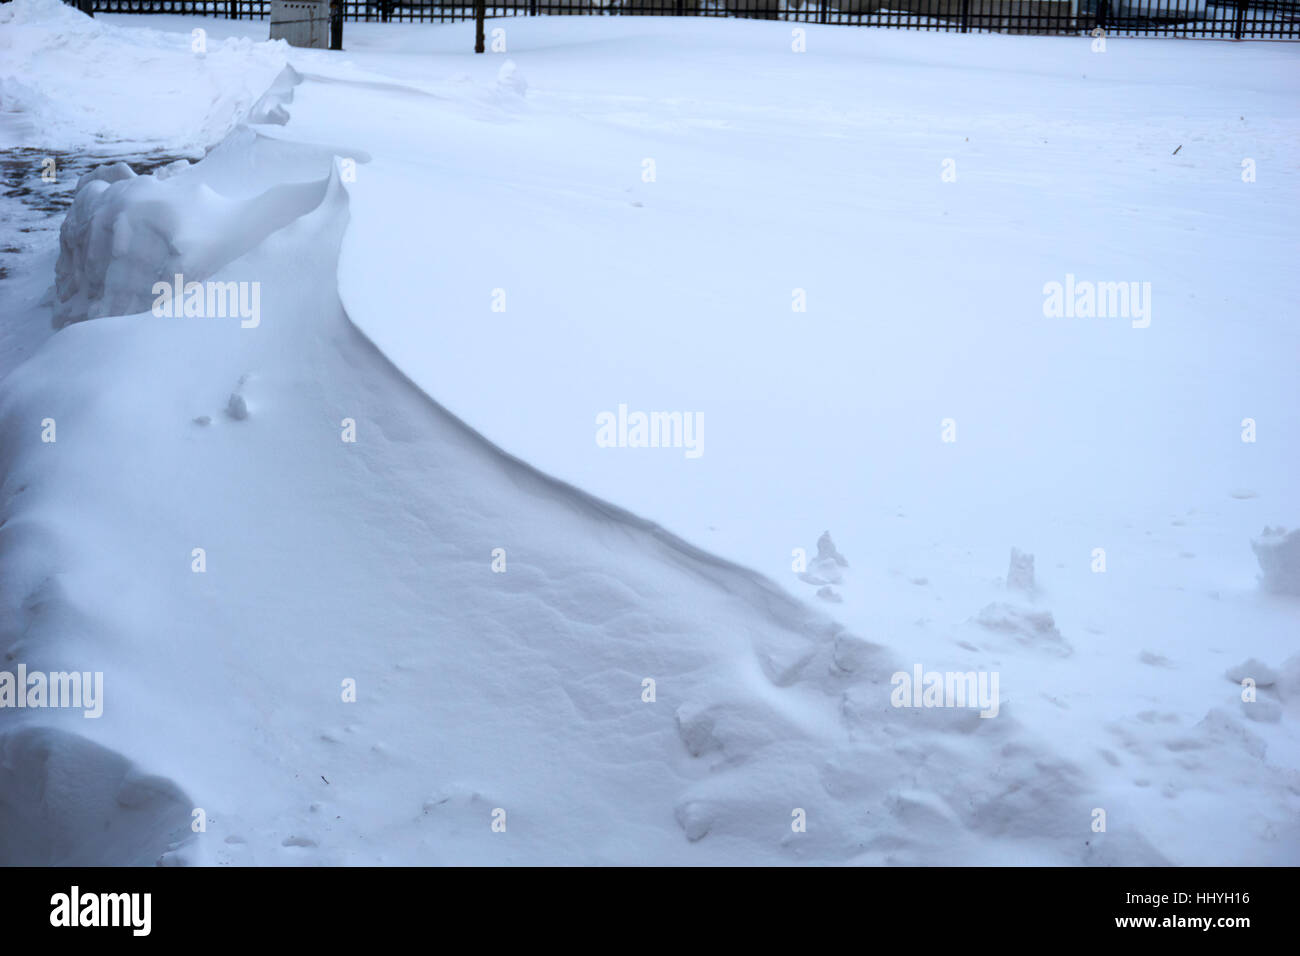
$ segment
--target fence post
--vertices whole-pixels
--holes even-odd
[[[1247,5],[1246,0],[1235,0],[1236,12],[1233,37],[1235,41],[1243,38],[1245,28],[1246,8]]]
[[[1099,28],[1105,29],[1109,4],[1108,0],[1099,0],[1097,10],[1094,26],[1094,29]]]
[[[481,54],[485,52],[485,28],[484,24],[485,16],[485,0],[475,0],[474,8],[475,12],[475,54]]]
[[[537,16],[537,9],[538,5],[537,0],[530,0],[529,4],[528,13],[529,16]]]
[[[969,30],[969,12],[970,0],[962,0],[961,10],[960,33],[967,33]]]
[[[344,0],[331,0],[330,19],[330,50],[343,51],[343,45]]]
[[[228,0],[228,18],[232,20],[239,20],[237,0]]]

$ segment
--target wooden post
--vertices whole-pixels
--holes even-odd
[[[476,30],[475,49],[475,54],[480,54],[485,52],[485,0],[475,0],[475,26]]]

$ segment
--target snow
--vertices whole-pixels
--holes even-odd
[[[207,30],[210,22],[198,17],[181,33],[142,28],[149,18],[135,20],[128,44],[106,17],[89,18],[58,0],[28,0],[0,5],[0,147],[73,148],[111,141],[124,152],[145,142],[199,155],[227,132],[231,118],[257,100],[286,63],[289,49],[283,42],[257,43],[248,37],[230,36],[210,45],[204,39],[202,55],[194,53],[193,28]],[[125,49],[130,49],[130,60],[121,61]]]
[[[36,150],[100,147],[203,160],[82,177],[58,239],[21,260],[32,273],[3,282],[0,398],[0,646],[31,670],[104,672],[105,713],[0,710],[0,861],[226,864],[446,863],[1293,864],[1300,859],[1300,684],[1295,587],[1298,496],[1293,279],[1300,75],[1293,46],[1114,40],[948,35],[807,26],[808,53],[791,51],[789,24],[629,17],[508,19],[506,56],[472,56],[466,25],[348,24],[345,55],[259,42],[265,22],[78,14],[53,0],[16,0],[0,9],[5,136]],[[891,706],[891,674],[996,673],[996,717],[968,708]],[[1150,282],[1148,326],[1128,316],[1048,318],[1045,285]],[[697,449],[598,442],[598,416],[621,410],[706,418]],[[261,318],[155,315],[155,282],[256,288]],[[207,53],[191,53],[193,28],[207,30]]]
[[[1251,545],[1258,559],[1262,571],[1261,586],[1266,590],[1281,594],[1300,595],[1300,529],[1288,533],[1285,528],[1272,528],[1266,527],[1258,538],[1252,540]]]

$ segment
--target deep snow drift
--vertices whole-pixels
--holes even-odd
[[[1295,648],[1296,491],[1295,330],[1285,321],[1294,249],[1296,55],[1289,47],[1124,41],[1095,56],[1086,42],[809,28],[809,53],[792,54],[787,24],[645,20],[508,20],[511,59],[466,56],[464,28],[351,25],[344,57],[231,38],[265,25],[168,18],[86,20],[57,3],[18,0],[0,36],[40,76],[43,50],[62,35],[171,73],[187,130],[173,140],[166,112],[115,119],[135,150],[235,127],[202,162],[143,177],[109,170],[86,182],[65,221],[52,295],[5,317],[45,344],[0,383],[0,641],[9,670],[104,672],[104,716],[31,708],[0,711],[0,859],[7,862],[394,863],[1293,863],[1300,859],[1300,663]],[[1151,321],[1044,317],[1043,286],[1066,277],[1153,283]],[[700,453],[598,445],[597,415],[620,409],[700,414]],[[996,672],[995,710],[892,706],[896,671]],[[252,315],[157,317],[150,310],[175,275],[257,301]],[[261,101],[242,100],[248,72],[194,65],[191,27],[265,74]],[[78,111],[23,94],[14,123],[40,104],[68,146],[92,126]],[[1241,157],[1257,160],[1258,181],[1241,182]],[[1257,442],[1240,441],[1245,417],[1260,423]]]

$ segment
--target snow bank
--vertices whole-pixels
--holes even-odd
[[[0,406],[5,494],[0,569],[5,642],[33,666],[91,655],[107,676],[103,719],[25,711],[2,739],[8,772],[0,777],[0,803],[24,836],[3,845],[4,862],[186,860],[213,862],[946,862],[974,858],[989,841],[1013,841],[1022,860],[1087,862],[1085,781],[1011,716],[990,723],[949,711],[900,711],[888,703],[889,656],[751,571],[709,555],[646,521],[545,476],[493,447],[418,391],[347,322],[333,277],[349,204],[336,171],[308,183],[284,182],[321,169],[321,151],[239,131],[199,164],[159,177],[88,177],[69,220],[66,275],[103,278],[85,297],[90,314],[130,299],[163,249],[221,281],[262,282],[266,320],[253,331],[210,320],[108,317],[67,327],[5,381]],[[1138,836],[1119,837],[1121,859],[1148,859],[1153,851]],[[82,804],[38,800],[42,773]],[[207,832],[177,840],[190,809],[204,810]],[[107,840],[91,836],[114,812],[136,814]],[[275,167],[268,156],[292,159],[252,186],[239,171]],[[58,441],[42,444],[31,421],[57,420]],[[845,564],[826,535],[818,545],[823,563]],[[137,480],[145,461],[165,466],[165,480]],[[247,415],[218,414],[234,387]],[[509,814],[505,839],[490,829],[498,808]],[[140,783],[127,760],[167,778]],[[273,214],[240,204],[252,189]],[[509,556],[499,574],[490,565],[497,545]],[[359,689],[355,705],[338,694],[348,680]],[[358,440],[341,442],[339,424],[351,421]],[[202,574],[191,563],[196,545],[207,557]],[[971,779],[996,764],[997,782]],[[130,577],[105,572],[107,556]]]
[[[283,41],[255,42],[245,37],[202,42],[203,52],[195,51],[196,36],[145,29],[124,29],[85,15],[60,0],[13,0],[0,8],[0,147],[68,149],[113,143],[155,147],[169,152],[197,154],[229,132],[236,118],[258,98],[287,61],[288,46]],[[205,29],[199,17],[194,28]]]
[[[219,862],[939,862],[971,858],[987,840],[1015,840],[1024,859],[1086,862],[1083,781],[1011,717],[989,725],[943,710],[904,714],[888,704],[888,656],[749,571],[704,553],[647,522],[546,477],[495,449],[413,388],[348,323],[329,280],[348,207],[337,176],[330,176],[315,207],[233,260],[212,265],[217,278],[265,282],[268,322],[248,333],[208,321],[106,318],[67,328],[6,381],[0,408],[8,489],[0,567],[0,597],[8,608],[32,607],[39,580],[64,582],[43,611],[14,614],[26,658],[96,653],[120,702],[62,746],[106,754],[57,768],[68,792],[82,793],[107,776],[105,794],[119,793],[127,757],[167,772],[169,781],[131,789],[143,817],[113,844],[88,836],[106,812],[92,798],[71,815],[79,862],[167,855],[191,801],[209,822],[180,858]],[[162,229],[182,225],[197,190],[226,180],[235,152],[225,149],[147,189],[144,177],[86,184],[96,198],[118,187],[114,215]],[[29,839],[4,846],[5,862],[36,862],[56,835],[40,801],[20,799],[40,764],[25,743],[52,718],[28,715],[4,743],[16,755],[0,793]],[[136,482],[132,468],[99,470],[93,504],[68,525],[58,518],[91,461],[108,461],[130,434],[133,459],[168,463],[166,482]],[[111,595],[98,551],[132,549],[128,593]],[[238,422],[212,414],[235,381],[256,410]],[[135,261],[158,239],[148,230],[125,229],[115,257]],[[93,630],[59,626],[70,597],[95,613]],[[31,440],[29,421],[52,415],[61,429],[53,447]],[[353,678],[361,690],[356,707],[339,701],[338,684]],[[209,560],[204,574],[192,573],[189,548],[202,542]],[[494,544],[506,547],[510,562],[499,576],[488,567]],[[971,776],[996,763],[999,781],[970,788]],[[510,815],[506,840],[489,828],[497,807]],[[1148,858],[1153,851],[1133,835],[1123,858]],[[344,415],[356,422],[356,446],[338,440]],[[805,833],[789,828],[793,812],[813,821]],[[318,153],[308,146],[295,168],[311,167]],[[828,537],[821,552],[838,566]]]

